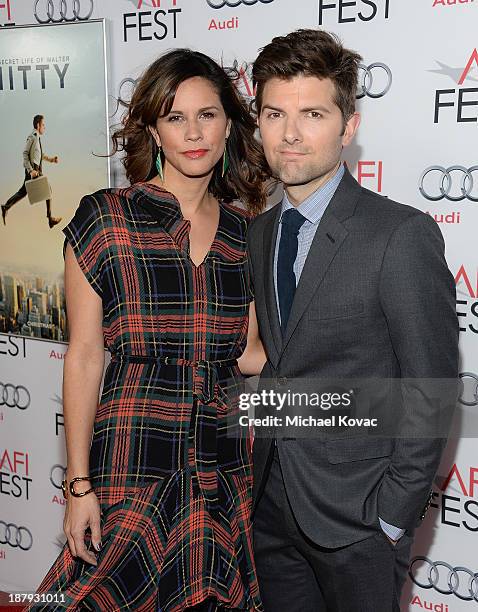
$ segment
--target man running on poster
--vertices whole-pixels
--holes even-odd
[[[34,129],[27,139],[23,153],[23,163],[25,171],[25,176],[24,183],[16,193],[10,197],[6,203],[1,206],[3,223],[6,225],[6,217],[7,213],[11,207],[24,198],[27,194],[25,183],[28,180],[42,176],[42,160],[52,163],[58,163],[58,156],[51,157],[43,153],[41,140],[41,136],[45,133],[45,120],[43,115],[36,115],[33,119],[33,125]],[[51,213],[51,199],[47,199],[46,204],[47,216],[49,227],[52,228],[61,221],[62,217],[53,217]]]

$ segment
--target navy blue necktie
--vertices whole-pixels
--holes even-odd
[[[281,326],[282,334],[284,335],[289,317],[296,289],[296,280],[293,268],[297,256],[298,246],[298,234],[301,226],[307,220],[295,208],[286,210],[282,215],[281,232],[278,255],[277,268],[277,288],[281,322]]]

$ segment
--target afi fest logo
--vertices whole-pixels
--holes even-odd
[[[80,21],[86,21],[92,16],[94,8],[94,0],[34,0],[34,15],[36,20],[39,24],[60,23]]]
[[[466,267],[463,263],[455,276],[455,280],[457,296],[457,313],[460,325],[459,329],[461,333],[467,333],[478,334],[478,269],[472,271],[471,267]]]
[[[357,166],[357,180],[359,184],[378,193],[382,193],[383,181],[383,161],[371,161],[359,160]]]
[[[434,123],[439,123],[443,116],[454,119],[457,123],[478,123],[478,52],[475,47],[472,51],[466,61],[465,67],[459,68],[452,67],[438,61],[439,69],[430,70],[428,71],[447,76],[453,80],[458,87],[436,90],[435,94],[434,115]],[[463,86],[474,83],[474,86]]]
[[[381,18],[389,20],[391,0],[337,0],[333,1],[327,0],[319,0],[319,18],[318,25],[323,26],[325,16],[329,25],[336,23],[353,23],[357,21],[366,22]]]
[[[24,451],[4,449],[0,453],[0,496],[3,495],[29,500],[30,485],[31,481],[29,468],[29,457],[28,453]]]
[[[0,26],[12,26],[16,24],[12,20],[12,0],[3,0],[0,4]]]
[[[127,43],[133,40],[138,42],[159,41],[167,39],[176,39],[178,34],[178,16],[182,13],[182,9],[178,6],[182,0],[130,0],[135,8],[135,12],[128,12],[123,14],[123,42]]]

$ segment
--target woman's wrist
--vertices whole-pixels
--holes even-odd
[[[80,476],[75,475],[70,478],[68,474],[63,481],[61,486],[64,498],[67,499],[71,495],[74,497],[82,497],[92,492],[93,492],[92,482],[89,476],[82,475]]]

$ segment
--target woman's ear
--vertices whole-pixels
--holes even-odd
[[[156,143],[158,147],[161,147],[161,140],[158,133],[157,129],[153,126],[147,126],[147,130],[149,131]]]

